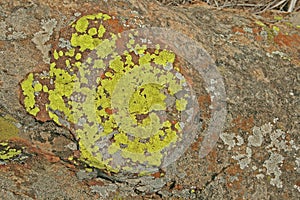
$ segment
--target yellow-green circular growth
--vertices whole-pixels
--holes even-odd
[[[75,135],[78,140],[81,153],[81,160],[93,167],[104,169],[114,172],[121,172],[142,173],[155,170],[168,164],[176,158],[178,153],[182,153],[182,147],[176,147],[184,144],[185,139],[192,137],[184,132],[192,121],[194,100],[189,84],[181,73],[176,61],[176,56],[171,50],[162,48],[159,44],[149,45],[155,43],[144,42],[139,33],[132,31],[125,35],[118,32],[123,29],[120,24],[116,28],[116,21],[111,16],[102,13],[98,14],[83,16],[70,26],[71,35],[69,39],[72,47],[71,49],[62,48],[53,50],[49,71],[41,73],[30,73],[21,83],[21,88],[23,92],[23,104],[29,113],[43,120],[51,120],[70,129]]]

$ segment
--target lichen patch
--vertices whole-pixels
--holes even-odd
[[[63,31],[61,37],[52,52],[48,71],[30,73],[20,84],[22,92],[21,101],[27,112],[42,121],[52,120],[59,125],[69,128],[78,140],[82,161],[93,167],[114,172],[146,173],[157,170],[173,161],[182,153],[181,149],[190,143],[195,134],[193,121],[198,110],[195,96],[192,91],[191,84],[181,72],[184,68],[180,63],[176,54],[158,41],[147,39],[137,31],[117,32],[125,29],[116,18],[105,13],[96,13],[82,16]],[[57,22],[49,20],[43,25],[44,31],[51,33]],[[37,35],[34,40],[42,44],[46,41]],[[176,150],[179,145],[184,146]]]
[[[34,36],[32,39],[33,43],[35,43],[37,48],[42,52],[43,56],[43,60],[45,63],[49,63],[50,61],[48,54],[51,48],[51,45],[49,44],[45,44],[48,40],[49,42],[50,37],[53,33],[54,28],[56,27],[57,21],[54,19],[51,19],[47,20],[42,20],[41,23],[43,30],[40,31],[34,34]]]
[[[252,132],[245,134],[248,136],[245,138],[240,135],[236,135],[233,133],[222,133],[220,137],[225,145],[228,145],[228,150],[234,150],[232,158],[237,162],[241,169],[247,169],[251,171],[256,174],[257,179],[262,179],[269,176],[269,181],[271,185],[278,188],[282,188],[284,184],[280,177],[283,172],[283,165],[285,160],[284,153],[289,152],[297,151],[298,145],[294,144],[294,140],[289,138],[288,133],[276,127],[277,120],[273,123],[266,123],[259,127],[255,126],[252,128]],[[254,160],[253,157],[257,148],[262,149],[266,152],[269,158],[261,160]],[[298,166],[297,164],[299,159],[295,156],[295,165]],[[242,144],[244,140],[247,141],[246,146]],[[257,165],[257,163],[262,163],[262,165]],[[294,168],[297,172],[298,167]],[[239,137],[240,142],[237,142]],[[259,157],[255,157],[257,158],[262,159]]]

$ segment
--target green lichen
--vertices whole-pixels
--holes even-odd
[[[186,108],[187,102],[185,99],[177,99],[176,102],[176,106],[177,110],[182,111]]]
[[[280,28],[276,26],[272,25],[274,26],[269,27],[266,25],[262,23],[259,23],[257,22],[258,25],[262,27],[265,32],[266,32],[268,40],[271,41],[275,40],[274,39],[274,37],[275,37],[279,34],[280,30]]]
[[[275,34],[278,34],[280,30],[280,28],[276,26],[272,26],[272,30],[273,30]]]
[[[164,87],[163,86],[158,84],[152,83],[148,83],[150,84],[145,84],[141,87],[140,87],[135,91],[134,92],[129,101],[129,112],[132,118],[137,114],[146,114],[154,109],[160,110],[166,108],[165,102],[164,101],[166,97],[164,94],[162,94],[160,90]]]
[[[18,136],[18,132],[19,132],[18,128],[14,125],[15,119],[10,116],[3,116],[5,117],[0,117],[0,141],[7,140]]]
[[[175,58],[175,54],[169,51],[165,50],[164,50],[160,52],[159,55],[154,58],[154,63],[160,65],[166,66],[167,63],[174,63]]]
[[[274,19],[278,21],[282,20],[284,18],[281,16],[274,16]]]
[[[54,49],[47,76],[36,73],[30,73],[21,83],[21,88],[23,92],[23,103],[28,113],[36,117],[39,112],[44,112],[56,123],[67,127],[75,134],[78,141],[81,153],[81,160],[88,164],[89,166],[114,172],[124,171],[131,172],[145,172],[149,169],[158,168],[163,164],[163,158],[183,139],[180,115],[184,114],[188,116],[185,110],[191,107],[191,95],[187,92],[189,87],[184,77],[180,78],[174,75],[181,71],[174,66],[176,55],[168,49],[162,49],[158,43],[154,51],[145,44],[139,44],[138,33],[130,34],[128,38],[124,38],[118,33],[111,32],[107,33],[108,28],[103,25],[110,23],[111,18],[108,14],[99,13],[97,14],[83,16],[71,25],[71,49]],[[117,44],[122,40],[127,48],[121,52],[117,49]],[[170,67],[167,71],[165,67]]]
[[[259,21],[254,22],[258,25],[262,27],[266,27],[266,26],[263,22]]]

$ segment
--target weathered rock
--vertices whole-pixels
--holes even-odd
[[[293,16],[290,24],[288,15],[283,15],[283,19],[273,17],[280,14],[265,13],[263,18],[236,10],[218,10],[202,4],[187,4],[181,7],[165,7],[153,1],[64,1],[14,1],[4,0],[0,5],[0,123],[13,127],[11,139],[6,133],[4,138],[17,147],[16,151],[22,148],[23,158],[21,162],[15,159],[1,163],[0,170],[0,196],[6,199],[95,199],[102,198],[135,197],[143,195],[150,198],[172,198],[259,199],[263,198],[286,199],[298,199],[300,190],[299,170],[300,166],[299,156],[299,103],[300,77],[299,60],[300,44],[299,25]],[[136,28],[145,27],[168,27],[179,33],[183,33],[201,44],[215,62],[225,84],[227,109],[226,120],[221,136],[213,150],[205,158],[199,158],[199,153],[204,135],[202,134],[178,160],[159,174],[152,175],[157,179],[164,175],[163,181],[149,181],[149,185],[144,181],[127,181],[123,179],[120,183],[94,178],[90,180],[76,176],[82,165],[77,165],[71,158],[77,159],[77,152],[74,148],[75,139],[67,129],[60,127],[50,121],[42,123],[37,121],[25,111],[19,100],[20,92],[19,82],[30,72],[48,68],[51,48],[59,40],[61,46],[68,46],[68,41],[61,38],[60,32],[81,15],[101,11],[116,16],[122,22],[124,27]],[[203,110],[202,117],[202,130],[206,130],[209,125],[211,114],[209,110],[204,110],[211,104],[211,98],[205,91],[198,98],[199,107]],[[0,127],[1,133],[8,129]],[[20,131],[16,136],[15,126]]]

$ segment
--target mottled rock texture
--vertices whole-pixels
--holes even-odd
[[[2,141],[0,149],[0,196],[4,199],[115,199],[122,198],[185,199],[298,199],[300,195],[299,121],[300,67],[300,55],[299,14],[274,13],[268,12],[258,16],[236,10],[221,10],[210,7],[203,3],[187,4],[175,7],[164,6],[154,1],[123,0],[119,1],[56,1],[18,1],[2,0],[0,6],[0,137]],[[167,27],[184,34],[201,44],[215,62],[216,66],[224,81],[226,92],[227,113],[224,128],[214,149],[204,158],[199,158],[199,151],[203,138],[201,134],[177,161],[153,175],[136,178],[116,177],[112,174],[104,174],[88,167],[78,161],[79,155],[76,138],[66,129],[57,125],[53,121],[42,122],[38,121],[28,114],[20,102],[20,83],[31,71],[42,71],[48,68],[53,47],[59,42],[60,46],[68,47],[69,42],[60,36],[65,28],[81,15],[98,12],[105,12],[118,17],[125,27],[135,28],[144,27]],[[205,110],[211,102],[210,96],[204,94],[198,97],[199,107],[204,110],[202,118],[202,131],[207,128],[210,117],[210,110]]]

